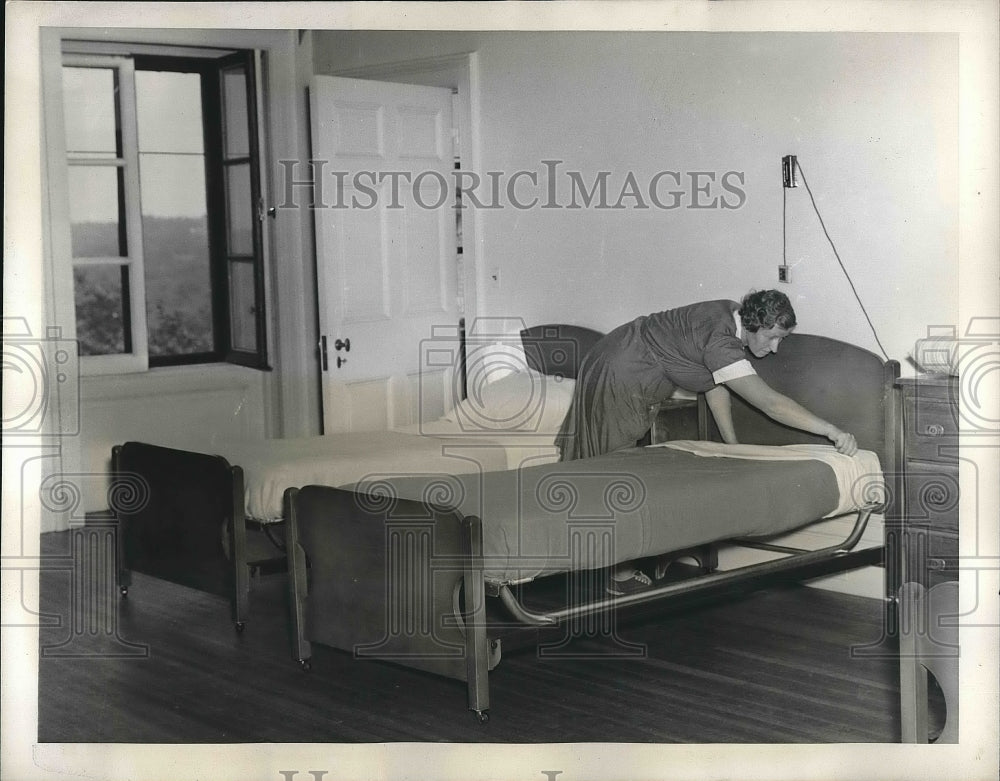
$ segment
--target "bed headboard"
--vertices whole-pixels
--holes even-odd
[[[556,375],[576,379],[583,358],[596,342],[602,338],[604,334],[586,327],[563,324],[546,324],[525,329],[520,332],[526,358],[530,368],[547,375]]]
[[[860,447],[877,452],[885,471],[895,470],[897,450],[898,401],[894,383],[900,372],[899,362],[893,360],[885,361],[877,355],[854,345],[821,336],[793,333],[783,340],[777,353],[758,359],[751,356],[750,360],[758,374],[773,388],[803,405],[808,410],[854,435]],[[733,394],[733,420],[740,442],[778,445],[805,442],[831,444],[826,438],[787,427],[771,419]],[[699,406],[707,425],[702,430],[713,440],[719,435],[703,400]]]

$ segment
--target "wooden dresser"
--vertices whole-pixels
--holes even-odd
[[[902,462],[895,489],[900,500],[897,511],[901,524],[902,539],[901,582],[915,582],[929,588],[941,582],[958,579],[959,501],[958,423],[958,378],[944,377],[918,377],[897,380],[902,402]]]
[[[953,618],[958,615],[959,489],[958,436],[959,432],[958,379],[948,377],[921,377],[898,380],[902,411],[902,466],[895,482],[897,502],[896,532],[902,540],[898,584],[889,579],[891,594],[899,594],[898,615],[901,738],[905,743],[958,742],[959,718],[958,671],[958,630]],[[943,700],[936,708],[937,718],[932,718],[928,671],[933,673]]]

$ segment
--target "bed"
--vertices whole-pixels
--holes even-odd
[[[554,439],[570,400],[580,358],[602,334],[591,329],[561,324],[548,324],[522,329],[512,340],[489,335],[462,339],[455,355],[460,364],[454,374],[459,402],[441,418],[388,431],[354,432],[304,438],[218,443],[210,454],[143,442],[127,442],[112,448],[113,485],[110,494],[119,523],[119,589],[127,597],[134,570],[230,597],[236,630],[243,631],[248,615],[251,576],[285,568],[282,496],[287,487],[319,482],[330,486],[354,483],[371,474],[495,472],[558,459]],[[248,529],[260,530],[273,544],[264,551],[249,552]]]
[[[885,544],[858,546],[872,513],[889,513],[884,477],[896,468],[898,404],[893,386],[900,366],[852,345],[818,336],[791,335],[777,354],[755,362],[757,371],[773,387],[856,436],[866,458],[843,470],[834,461],[857,461],[838,454],[823,439],[784,427],[734,398],[734,423],[742,441],[758,445],[736,453],[720,451],[721,443],[691,442],[633,449],[581,461],[530,465],[503,472],[471,474],[373,475],[351,486],[310,485],[286,490],[284,515],[287,519],[294,658],[308,669],[313,642],[348,651],[358,657],[394,662],[467,682],[468,707],[483,721],[489,708],[489,672],[500,662],[502,642],[490,612],[499,603],[514,622],[540,628],[587,624],[622,608],[736,592],[884,562]],[[699,577],[660,581],[648,591],[612,598],[599,589],[577,589],[564,603],[538,610],[518,597],[523,585],[567,573],[592,582],[611,565],[645,556],[664,566],[681,556],[695,556],[701,569]],[[818,550],[802,550],[772,543],[770,536],[844,513],[855,519],[850,532],[841,542]],[[727,571],[718,571],[713,547],[722,541],[769,549],[777,558]],[[700,427],[707,440],[714,430],[702,400]]]

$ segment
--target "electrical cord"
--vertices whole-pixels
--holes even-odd
[[[783,198],[782,211],[782,264],[787,267],[787,187],[782,187]]]
[[[870,327],[874,337],[887,361],[890,359],[880,339],[863,303],[831,237],[825,225],[802,167],[796,161],[795,165],[798,169],[815,212],[825,235],[858,303]],[[783,203],[783,224],[785,207]]]

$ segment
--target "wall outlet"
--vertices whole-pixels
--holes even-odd
[[[778,267],[778,278],[779,282],[790,283],[790,267],[786,264],[780,264]]]

